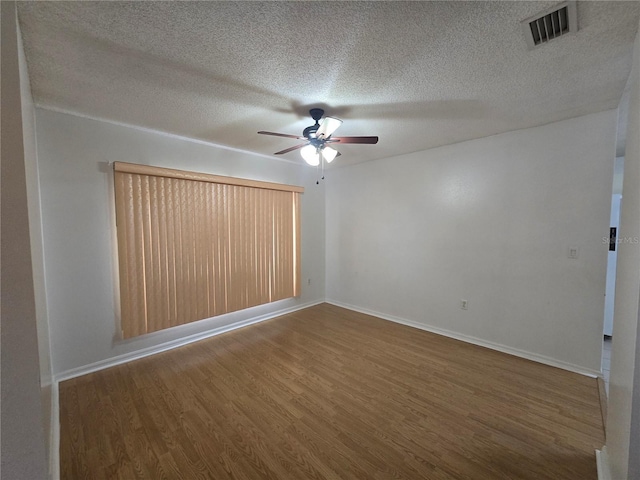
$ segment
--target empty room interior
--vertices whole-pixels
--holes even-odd
[[[74,2],[2,1],[1,257],[2,291],[2,479],[511,479],[640,480],[640,84],[640,1],[406,2]]]

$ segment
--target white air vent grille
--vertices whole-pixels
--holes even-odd
[[[551,9],[541,13],[522,22],[522,25],[528,45],[532,48],[546,43],[561,36],[572,32],[577,31],[577,24],[576,5],[575,1],[568,1],[556,6]]]

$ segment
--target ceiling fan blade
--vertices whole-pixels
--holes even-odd
[[[292,147],[286,149],[278,152],[275,152],[275,155],[279,155],[288,153],[295,150],[300,149],[304,147],[309,144],[304,143],[306,144],[302,144]]]
[[[337,142],[345,144],[347,143],[358,144],[375,144],[379,141],[377,136],[345,136],[343,137],[331,137],[327,142]]]
[[[331,136],[342,123],[342,120],[332,117],[325,117],[322,121],[319,128],[316,132],[316,138],[327,138]]]
[[[278,133],[265,131],[259,131],[258,134],[262,134],[267,135],[282,137],[298,139],[305,139],[305,137],[287,134]]]

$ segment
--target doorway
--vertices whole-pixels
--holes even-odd
[[[605,297],[604,326],[603,333],[605,337],[611,337],[613,334],[613,320],[615,300],[615,287],[616,277],[617,255],[617,230],[619,226],[620,205],[622,196],[621,194],[612,194],[610,225],[613,232],[611,235],[612,241],[608,252]]]
[[[618,232],[620,216],[620,208],[622,197],[622,181],[624,157],[616,157],[614,165],[614,173],[610,217],[610,240],[607,263],[605,295],[603,338],[602,363],[601,367],[605,383],[605,387],[608,394],[611,350],[613,331],[615,300],[616,272],[618,247]]]

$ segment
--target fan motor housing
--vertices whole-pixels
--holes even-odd
[[[303,129],[303,136],[308,139],[313,139],[316,137],[316,133],[320,125],[316,124]]]
[[[320,108],[311,108],[309,112],[313,120],[314,120],[317,124],[324,114],[324,110]]]
[[[303,136],[310,140],[317,138],[315,134],[319,127],[319,121],[324,114],[324,110],[320,108],[313,108],[309,110],[311,118],[316,122],[314,125],[308,127],[303,130]]]

